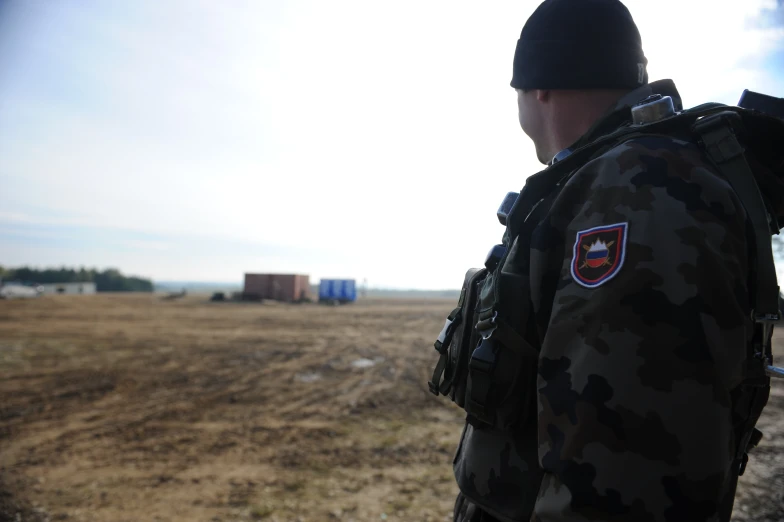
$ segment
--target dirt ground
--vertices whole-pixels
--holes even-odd
[[[0,521],[190,521],[449,520],[456,489],[450,467],[462,424],[461,410],[428,392],[425,385],[434,361],[432,343],[454,301],[375,300],[345,306],[209,303],[203,295],[168,301],[152,295],[97,295],[0,301]],[[760,425],[766,436],[741,480],[734,520],[742,521],[784,521],[784,382],[778,382]]]

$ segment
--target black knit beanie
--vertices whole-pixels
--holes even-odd
[[[511,86],[518,89],[614,89],[635,88],[648,83],[647,60],[643,53],[640,33],[627,8],[619,0],[545,0],[528,19],[523,28],[515,52]]]

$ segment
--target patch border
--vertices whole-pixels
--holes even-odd
[[[626,244],[628,233],[628,222],[615,223],[617,224],[599,226],[584,230],[578,231],[574,242],[572,259],[570,263],[570,271],[573,280],[585,288],[595,288],[605,283],[617,275],[625,262]],[[620,254],[620,258],[616,267],[600,278],[592,283],[584,282],[576,271],[575,267],[579,259],[578,248],[583,237],[592,233],[611,230],[612,229],[622,227],[622,240],[618,247]]]

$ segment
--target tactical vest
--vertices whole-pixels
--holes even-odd
[[[745,210],[753,234],[749,307],[755,323],[753,342],[748,346],[745,379],[733,397],[733,422],[738,444],[736,449],[737,477],[743,474],[748,458],[748,451],[760,442],[762,435],[755,426],[770,394],[770,376],[784,377],[784,370],[774,367],[771,346],[773,327],[780,317],[779,294],[770,237],[778,234],[784,221],[784,200],[784,121],[783,100],[763,96],[763,101],[778,104],[752,108],[710,103],[676,113],[669,98],[656,95],[631,108],[632,118],[617,130],[565,154],[546,169],[528,178],[520,194],[509,193],[498,211],[499,220],[505,227],[502,243],[491,248],[483,267],[467,270],[457,306],[451,311],[434,345],[439,357],[428,387],[433,394],[447,396],[467,412],[467,420],[453,463],[456,481],[462,492],[479,506],[500,520],[527,521],[531,517],[543,472],[537,463],[536,384],[539,345],[532,318],[528,272],[531,231],[541,222],[566,181],[585,163],[626,141],[645,136],[667,136],[699,144],[708,159],[732,186]],[[503,451],[515,465],[508,473],[501,469],[490,491],[477,492],[472,471],[476,463],[469,459],[497,458]],[[471,443],[472,451],[463,456],[463,445]],[[731,505],[722,507],[728,521]],[[744,97],[756,99],[756,93],[745,92]]]

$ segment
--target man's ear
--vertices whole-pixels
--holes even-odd
[[[540,102],[545,102],[549,101],[551,93],[551,91],[549,90],[541,90],[541,89],[536,91],[537,99]]]

